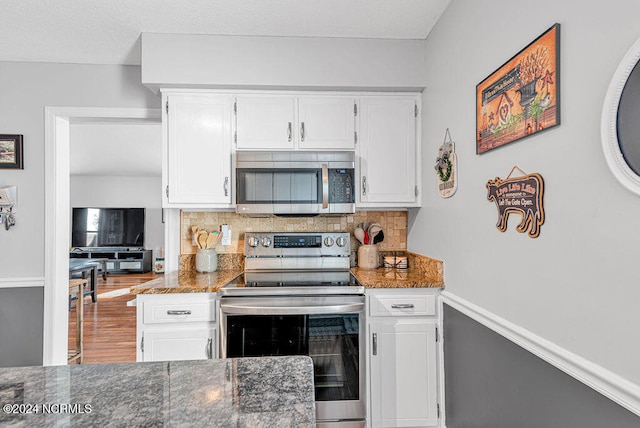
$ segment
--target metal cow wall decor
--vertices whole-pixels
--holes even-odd
[[[515,230],[521,233],[527,232],[532,239],[539,236],[541,226],[544,222],[545,218],[543,203],[544,183],[540,174],[534,173],[519,177],[509,178],[511,174],[504,180],[497,177],[487,182],[487,200],[495,202],[498,210],[498,221],[496,225],[501,232],[506,232],[509,215],[513,213],[521,214],[522,219]],[[518,167],[514,167],[511,173]]]

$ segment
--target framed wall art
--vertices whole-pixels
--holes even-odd
[[[556,126],[560,124],[560,62],[559,58],[560,24],[555,24],[476,86],[476,153],[480,154]]]
[[[23,135],[18,135],[0,134],[0,168],[5,169],[23,169]]]

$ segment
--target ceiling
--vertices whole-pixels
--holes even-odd
[[[137,0],[2,0],[0,19],[0,61],[12,61],[140,65],[140,34],[144,32],[196,34],[277,36],[413,39],[425,39],[451,0]]]

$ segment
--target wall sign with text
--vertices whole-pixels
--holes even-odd
[[[560,62],[559,58],[560,24],[555,24],[476,86],[476,153],[480,154],[560,124]]]
[[[486,184],[488,200],[495,202],[498,210],[498,220],[496,227],[502,232],[506,232],[508,219],[511,214],[515,213],[521,215],[521,221],[516,227],[516,231],[522,233],[527,232],[531,238],[539,237],[540,229],[545,219],[543,202],[544,182],[540,174],[534,173],[518,177],[510,178],[511,174],[504,180],[497,177]],[[519,167],[513,167],[511,173]]]

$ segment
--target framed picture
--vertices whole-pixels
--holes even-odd
[[[556,126],[560,124],[560,63],[559,58],[560,24],[555,24],[476,86],[476,153],[480,154]]]
[[[13,168],[14,169],[23,169],[23,135],[16,135],[0,134],[0,168],[5,169]]]

